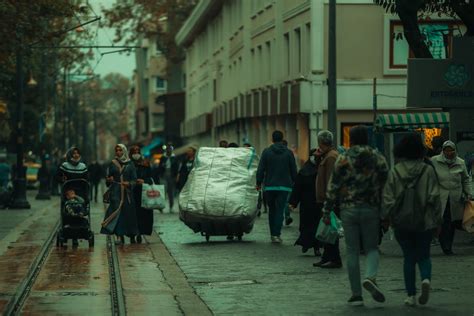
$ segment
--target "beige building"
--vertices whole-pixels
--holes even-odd
[[[283,131],[290,146],[297,145],[299,157],[307,157],[309,148],[316,146],[316,133],[327,126],[328,0],[201,0],[176,37],[176,42],[186,48],[186,79],[187,83],[185,121],[181,127],[182,135],[190,142],[198,143],[202,146],[216,146],[220,139],[241,143],[247,141],[256,147],[258,153],[271,143],[271,131],[278,129]],[[397,34],[404,34],[397,16],[388,14],[371,0],[337,0],[337,62],[338,144],[348,145],[348,129],[358,123],[372,124],[374,120],[373,102],[374,78],[377,78],[377,113],[404,113],[406,109],[406,64],[409,53],[407,42]],[[439,19],[439,24],[448,25],[453,22]]]

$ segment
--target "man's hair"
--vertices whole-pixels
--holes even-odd
[[[227,147],[230,148],[238,148],[239,147],[237,143],[233,142],[229,143]]]
[[[333,135],[330,131],[326,130],[321,130],[317,135],[318,143],[320,143],[324,145],[329,146],[333,145]]]
[[[394,157],[400,159],[405,159],[412,160],[423,159],[426,153],[426,149],[423,142],[420,134],[414,132],[406,135],[401,139],[399,143],[395,145],[393,152],[394,152]]]
[[[274,143],[278,143],[283,141],[283,133],[281,131],[277,130],[275,130],[272,134],[272,140]]]
[[[219,147],[228,147],[228,142],[225,140],[221,140],[219,143]]]
[[[368,129],[366,126],[362,125],[358,125],[353,127],[352,127],[349,132],[350,140],[351,145],[368,145],[369,140],[368,133]]]

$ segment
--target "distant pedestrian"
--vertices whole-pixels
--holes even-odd
[[[89,166],[90,177],[91,183],[91,200],[98,201],[98,191],[101,180],[106,176],[102,167],[97,161],[93,161]]]
[[[137,176],[136,184],[133,188],[133,193],[134,197],[138,229],[139,233],[136,238],[137,243],[142,243],[142,235],[151,235],[153,230],[153,221],[154,223],[153,214],[153,210],[143,208],[141,204],[142,196],[142,184],[144,183],[149,184],[153,183],[151,175],[151,170],[149,162],[145,160],[141,153],[139,146],[132,146],[130,150],[130,156],[133,163],[135,167]]]
[[[300,221],[299,228],[300,234],[294,245],[300,245],[304,254],[310,249],[313,248],[315,256],[320,256],[320,242],[315,238],[317,226],[321,217],[321,215],[316,207],[315,184],[320,158],[317,149],[312,149],[309,158],[299,171],[297,175],[293,189],[290,196],[289,203],[290,208],[294,209],[299,206]]]
[[[173,210],[175,193],[176,191],[176,179],[178,174],[179,168],[179,163],[177,158],[173,152],[174,149],[172,145],[169,144],[164,146],[165,153],[161,158],[159,166],[159,172],[160,176],[164,181],[165,186],[169,205],[170,212],[174,211]]]
[[[440,245],[445,255],[453,255],[452,247],[456,228],[462,229],[462,223],[465,202],[470,200],[472,192],[471,181],[464,160],[458,157],[455,144],[451,141],[445,141],[442,146],[442,153],[431,158],[440,184],[441,206],[443,210],[443,223],[439,239]]]
[[[7,191],[9,179],[10,179],[11,169],[10,165],[7,164],[5,159],[4,158],[0,158],[0,190],[2,190]]]
[[[233,142],[232,142],[228,144],[227,148],[238,148],[239,147],[237,143]]]
[[[390,172],[383,193],[383,216],[390,218],[390,223],[394,230],[395,236],[403,252],[404,260],[403,270],[406,292],[408,296],[405,301],[406,305],[412,306],[416,305],[416,264],[419,268],[422,282],[421,289],[421,294],[418,300],[419,304],[425,305],[429,298],[432,266],[430,256],[430,250],[432,237],[442,222],[442,210],[440,196],[440,189],[435,171],[432,167],[424,162],[425,148],[420,135],[413,133],[404,137],[394,148],[394,157],[400,160]]]
[[[285,204],[284,215],[284,221],[286,226],[292,225],[293,219],[291,216],[291,211],[289,207],[288,203]],[[295,158],[296,169],[297,171],[299,170],[299,166],[296,159],[296,156],[295,156],[293,151],[291,151]],[[288,148],[288,142],[284,139],[282,142],[283,145],[287,148]],[[289,199],[290,195],[288,195],[288,197]]]
[[[385,297],[378,287],[376,280],[379,262],[378,241],[381,216],[380,212],[382,191],[388,175],[388,167],[384,157],[368,145],[368,128],[359,124],[350,129],[350,148],[345,152],[339,155],[335,163],[334,170],[328,185],[324,216],[329,217],[329,212],[339,205],[342,224],[344,231],[347,253],[347,266],[352,295],[348,301],[350,305],[363,305],[362,286],[371,293],[373,299],[379,302],[385,302]],[[361,245],[360,238],[366,254],[366,269],[365,278],[361,285],[361,279],[359,261]]]
[[[181,191],[183,188],[193,167],[194,167],[196,152],[196,148],[190,146],[187,150],[185,159],[182,163],[177,177],[177,185],[178,191]]]
[[[269,208],[269,222],[272,243],[282,243],[281,230],[283,223],[285,206],[287,207],[288,196],[292,189],[296,176],[296,164],[292,152],[282,143],[283,139],[283,133],[277,130],[272,133],[273,145],[265,149],[262,153],[257,172],[257,182],[256,184],[257,190],[261,190],[263,184],[264,186],[264,192]]]
[[[228,142],[225,140],[221,140],[219,143],[219,147],[223,148],[227,148],[228,146]]]
[[[253,147],[250,143],[246,142],[243,144],[243,147],[248,148],[252,148]]]
[[[322,212],[326,199],[326,195],[329,181],[333,171],[335,162],[339,154],[338,153],[334,146],[333,134],[328,130],[324,130],[319,132],[317,136],[319,148],[321,152],[321,162],[318,169],[318,174],[316,178],[316,192],[317,212]],[[339,241],[338,238],[334,244],[324,243],[324,251],[320,261],[312,265],[316,267],[329,268],[341,268],[342,265],[339,248]],[[337,213],[337,209],[332,210]]]
[[[107,173],[106,184],[110,193],[110,203],[103,221],[101,224],[101,234],[114,235],[119,236],[119,244],[124,244],[125,241],[124,236],[128,236],[131,243],[135,243],[135,236],[139,234],[137,222],[136,212],[132,188],[137,179],[135,165],[130,161],[126,146],[122,144],[115,145],[115,157],[110,164]]]

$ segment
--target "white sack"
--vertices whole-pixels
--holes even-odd
[[[181,212],[189,212],[204,215],[228,217],[229,216],[252,216],[256,214],[257,210],[258,191],[256,189],[256,173],[258,165],[258,158],[253,148],[219,148],[201,147],[198,152],[195,164],[181,193],[179,199],[179,204]]]

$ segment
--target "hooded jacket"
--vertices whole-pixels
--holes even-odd
[[[282,143],[275,143],[263,151],[261,157],[257,171],[257,186],[261,186],[263,182],[266,191],[291,191],[297,174],[295,158],[292,152]]]
[[[424,216],[425,221],[424,226],[425,230],[436,228],[442,223],[442,211],[440,199],[440,188],[434,168],[421,160],[401,160],[390,172],[383,191],[382,218],[387,218],[389,214],[393,213],[398,198],[403,192],[407,184],[412,183],[419,177],[417,185],[417,193],[420,198],[425,215]],[[399,172],[399,177],[395,172],[395,168]]]

